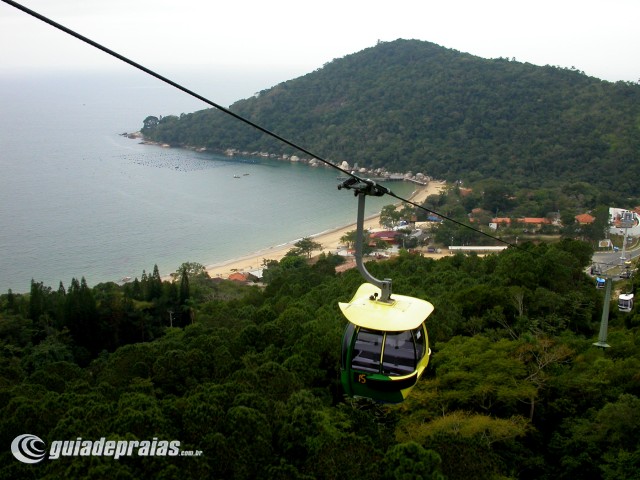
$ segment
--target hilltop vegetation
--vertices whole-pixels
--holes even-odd
[[[548,66],[541,67],[506,59],[484,59],[421,41],[397,39],[333,61],[305,76],[282,83],[231,106],[231,110],[327,159],[368,167],[386,167],[389,171],[419,172],[450,181],[461,179],[472,183],[486,178],[501,179],[519,188],[559,187],[569,182],[587,182],[601,191],[613,190],[622,198],[639,196],[638,178],[640,174],[640,85],[622,82],[612,83],[589,77],[579,71]],[[177,117],[170,115],[146,124],[143,133],[147,138],[175,145],[191,145],[216,150],[231,148],[278,153],[298,153],[213,108]]]
[[[6,446],[19,434],[32,433],[46,441],[83,439],[180,440],[182,449],[202,450],[201,457],[77,457],[23,464],[14,459],[8,447],[1,452],[1,478],[123,478],[336,479],[444,478],[616,479],[633,477],[640,465],[639,422],[640,316],[611,310],[609,348],[605,353],[591,345],[597,336],[603,297],[584,272],[592,251],[585,243],[565,240],[554,245],[527,245],[483,258],[457,255],[436,261],[407,253],[367,267],[377,278],[394,278],[394,291],[430,300],[437,307],[428,324],[433,355],[426,375],[403,406],[383,406],[343,398],[338,379],[341,336],[345,324],[336,302],[348,300],[362,281],[357,271],[335,274],[336,257],[322,257],[312,266],[299,256],[272,264],[266,289],[210,280],[196,263],[183,268],[175,283],[161,282],[158,271],[128,285],[102,284],[90,289],[83,280],[54,291],[34,281],[30,295],[1,295],[0,440]],[[636,289],[636,279],[625,288]]]

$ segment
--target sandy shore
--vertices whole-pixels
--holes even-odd
[[[232,272],[248,272],[262,268],[263,260],[281,260],[289,250],[294,247],[295,240],[282,246],[266,248],[238,258],[232,259],[212,265],[206,266],[207,271],[211,277],[227,278]],[[313,256],[322,253],[335,253],[341,243],[340,238],[350,231],[355,230],[355,221],[348,225],[312,236],[313,240],[323,245],[323,250],[313,252]],[[430,195],[439,193],[445,186],[444,182],[431,181],[428,186],[418,188],[409,199],[415,203],[420,204]],[[365,228],[372,230],[380,229],[378,214],[365,220]]]

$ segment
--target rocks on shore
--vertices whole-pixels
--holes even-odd
[[[382,167],[371,169],[360,167],[356,164],[350,165],[346,160],[338,163],[332,163],[333,166],[365,176],[386,180],[403,180],[425,185],[431,181],[431,177],[419,172],[415,174],[411,172],[400,173],[387,171],[386,168]],[[243,151],[233,148],[229,148],[224,151],[224,155],[232,157],[236,156],[266,158],[274,159],[283,161],[296,162],[307,164],[312,167],[329,167],[331,166],[315,158],[302,158],[296,155],[290,155],[284,154],[280,155],[268,152],[248,151]],[[166,148],[173,147],[169,144],[150,141],[145,139],[140,131],[131,133],[122,133],[121,135],[131,139],[141,139],[140,144],[156,145]],[[183,148],[200,152],[208,151],[206,147],[200,147],[193,146],[181,145],[176,148]]]

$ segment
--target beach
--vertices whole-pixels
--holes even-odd
[[[249,272],[261,269],[265,260],[273,260],[280,261],[299,239],[297,239],[282,245],[273,246],[253,252],[241,257],[206,266],[209,277],[227,279],[233,272]],[[342,227],[319,233],[310,237],[316,242],[322,245],[322,250],[313,251],[314,256],[324,253],[336,253],[342,244],[340,239],[347,233],[356,229],[356,204],[354,201],[354,222]],[[417,188],[408,200],[421,205],[429,195],[437,194],[446,186],[444,181],[430,181],[427,186]],[[364,228],[373,231],[380,229],[380,214],[365,219]]]

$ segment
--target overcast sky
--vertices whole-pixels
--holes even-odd
[[[611,81],[623,80],[637,82],[640,78],[640,0],[395,0],[326,0],[315,2],[295,0],[58,0],[24,0],[18,2],[160,73],[190,70],[228,72],[231,80],[234,72],[261,72],[265,79],[264,88],[315,70],[330,61],[375,45],[378,40],[389,41],[399,38],[424,40],[485,58],[506,57],[539,65],[554,65],[577,68],[588,75]],[[0,72],[61,69],[125,68],[116,60],[2,2],[0,8]]]

